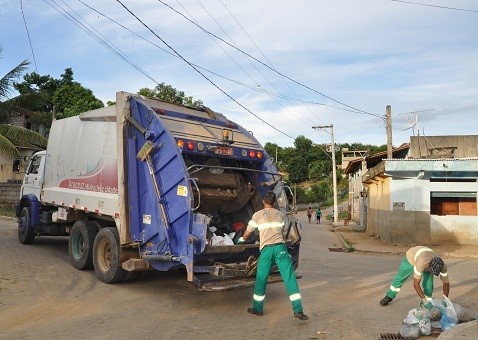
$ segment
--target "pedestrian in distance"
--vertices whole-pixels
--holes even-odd
[[[313,214],[313,210],[310,206],[307,211],[308,222],[310,225],[311,221],[311,218]]]
[[[247,312],[258,316],[262,316],[263,312],[267,281],[272,266],[276,264],[283,280],[293,308],[294,317],[303,321],[308,320],[308,316],[304,314],[299,289],[290,255],[284,242],[282,231],[285,224],[283,213],[273,207],[277,196],[272,192],[268,192],[263,199],[264,209],[255,212],[243,235],[237,242],[242,243],[257,229],[259,230],[260,246],[260,254],[257,267],[256,280],[253,297],[253,307],[247,309]]]
[[[427,247],[423,246],[417,246],[409,249],[406,253],[397,273],[392,281],[391,285],[384,298],[380,301],[380,305],[386,306],[395,298],[404,282],[413,274],[413,285],[418,295],[421,299],[420,305],[428,310],[434,306],[431,304],[434,285],[434,275],[439,276],[443,284],[443,296],[448,297],[450,288],[449,279],[447,272],[447,268],[444,262],[434,251]],[[441,303],[446,306],[445,300]],[[422,288],[420,285],[422,282]]]
[[[320,224],[320,220],[322,215],[321,209],[319,207],[316,211],[316,216],[317,224]]]

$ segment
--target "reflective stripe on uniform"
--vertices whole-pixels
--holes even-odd
[[[391,285],[389,289],[394,292],[399,292],[400,290],[400,288],[397,288],[392,285]]]
[[[300,293],[296,293],[289,296],[289,297],[291,301],[293,301],[300,300],[301,298],[301,297]]]
[[[258,228],[258,225],[255,221],[251,220],[250,220],[248,224],[248,227],[250,227],[254,229]]]
[[[265,295],[260,296],[255,294],[254,293],[253,298],[254,300],[260,302],[261,302],[265,299]]]
[[[419,276],[422,276],[422,273],[417,270],[415,265],[414,267],[414,273]]]
[[[269,223],[265,223],[258,225],[258,229],[261,231],[266,229],[277,228],[282,228],[284,224],[283,222],[267,222]]]
[[[423,252],[430,252],[428,251],[432,252],[432,250],[428,248],[423,248],[419,249],[415,255],[414,259],[416,262],[417,257]]]

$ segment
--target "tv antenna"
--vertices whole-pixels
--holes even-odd
[[[414,115],[414,119],[408,118],[407,117],[408,126],[401,131],[404,131],[410,129],[412,129],[413,132],[413,136],[415,136],[415,128],[418,124],[418,114],[424,112],[432,111],[436,109],[426,109],[424,110],[420,110],[403,113],[398,114],[401,115],[410,115],[410,114]],[[419,129],[417,126],[417,133],[419,136]]]

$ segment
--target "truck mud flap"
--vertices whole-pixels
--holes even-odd
[[[196,286],[199,291],[221,291],[232,290],[246,287],[250,287],[255,285],[255,277],[241,277],[219,278],[215,276],[208,274],[198,274],[194,276],[192,283]],[[268,278],[268,284],[283,281],[279,273],[271,273]],[[303,276],[301,274],[295,273],[296,278],[299,279]]]

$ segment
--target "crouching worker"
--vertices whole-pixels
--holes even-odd
[[[450,288],[448,275],[446,266],[443,261],[434,251],[427,247],[423,246],[417,246],[409,249],[399,268],[398,272],[394,278],[389,289],[384,298],[380,301],[380,305],[385,306],[389,304],[397,295],[401,287],[409,276],[413,273],[413,284],[415,289],[421,300],[421,304],[424,308],[429,309],[433,306],[431,302],[434,287],[433,276],[439,276],[443,284],[443,296],[448,297]],[[446,306],[445,302],[442,303]],[[422,288],[420,285],[422,282]]]
[[[259,229],[260,245],[260,256],[258,262],[253,299],[253,307],[246,310],[252,314],[262,316],[267,282],[270,271],[274,263],[277,265],[293,307],[294,317],[300,320],[308,320],[308,316],[304,314],[299,289],[290,255],[287,250],[282,234],[282,231],[285,223],[282,213],[274,207],[276,196],[273,192],[269,192],[263,199],[264,209],[258,211],[254,214],[245,231],[243,237],[239,239],[239,243],[243,243],[252,233],[255,229]]]

